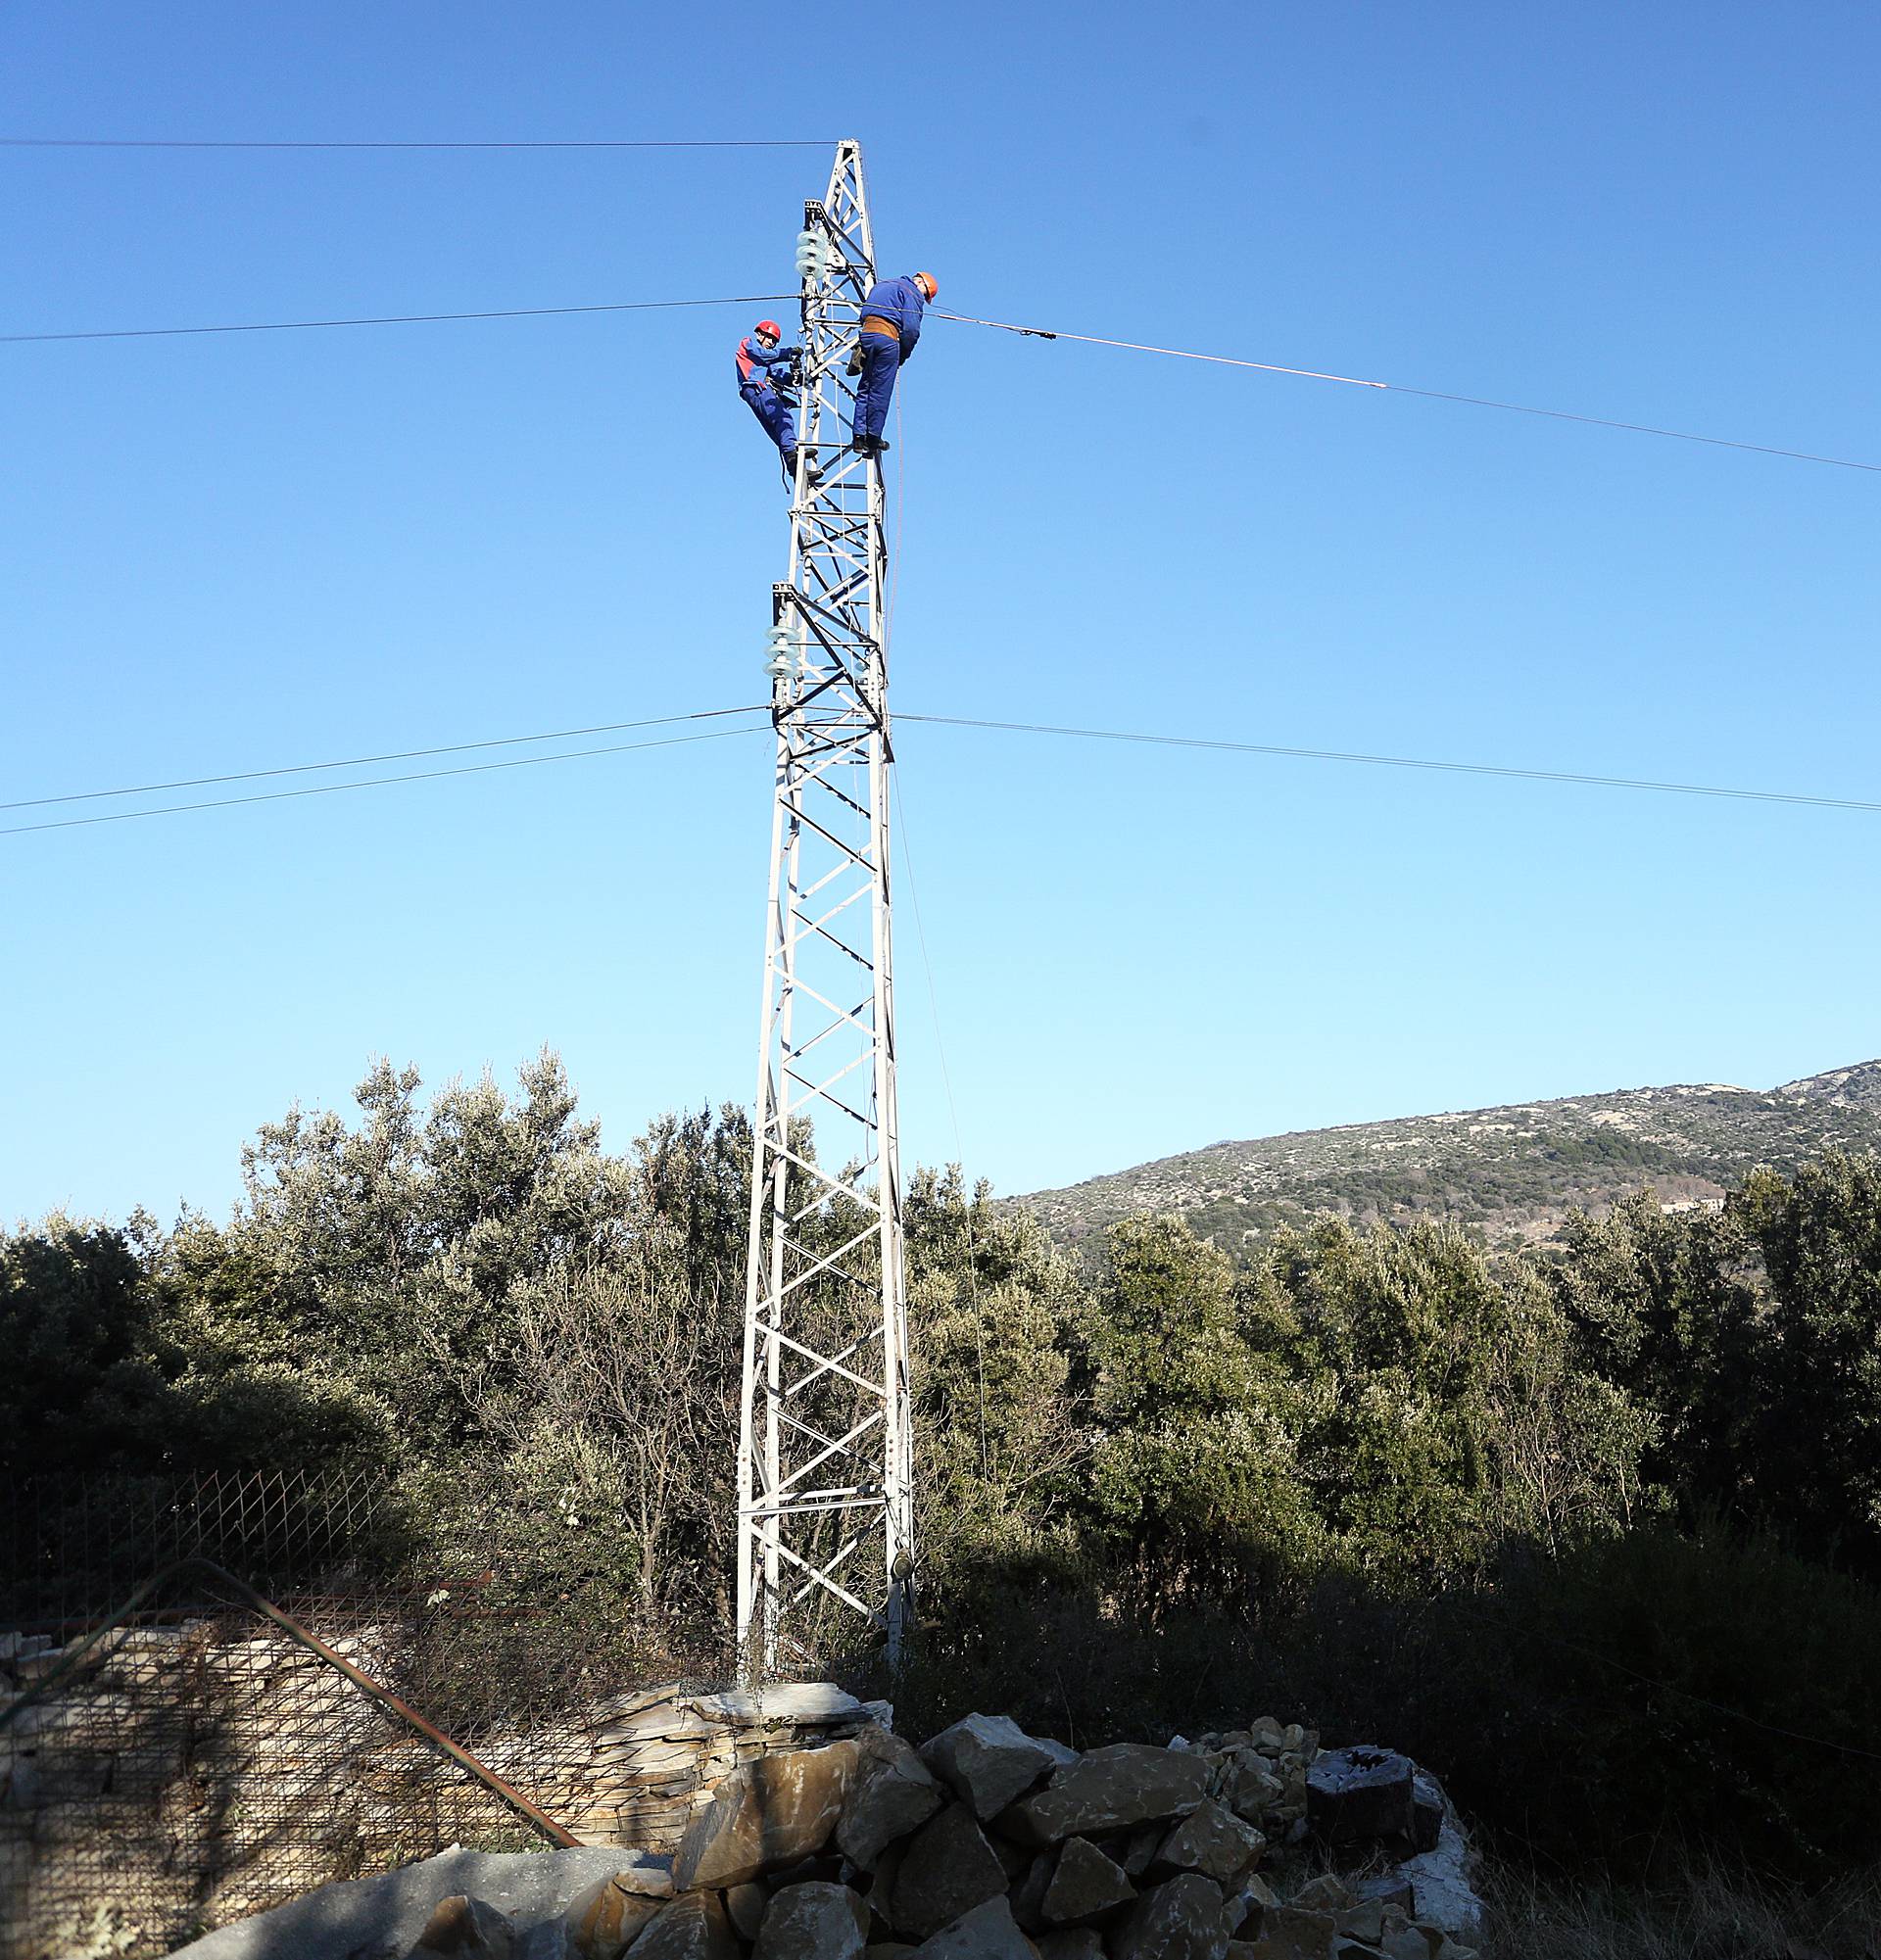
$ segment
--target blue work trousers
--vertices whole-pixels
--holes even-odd
[[[796,447],[796,432],[792,404],[775,389],[747,383],[739,392],[775,443],[788,463],[794,462]]]
[[[900,362],[900,345],[897,339],[866,331],[858,336],[862,359],[861,373],[857,383],[852,436],[882,437]]]

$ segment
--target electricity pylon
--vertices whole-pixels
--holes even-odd
[[[747,1678],[813,1665],[876,1632],[895,1662],[905,1631],[912,1565],[912,1472],[891,953],[890,786],[884,498],[879,465],[848,451],[854,385],[848,370],[862,305],[876,273],[859,144],[840,143],[825,199],[807,204],[797,248],[801,315],[798,470],[793,493],[790,578],[773,588],[770,669],[777,739],[772,846],[752,1175],[739,1459],[738,1644]]]

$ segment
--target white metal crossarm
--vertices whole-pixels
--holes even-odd
[[[753,1514],[823,1511],[832,1512],[847,1508],[856,1508],[880,1503],[880,1491],[873,1486],[844,1486],[805,1493],[798,1499],[777,1506],[758,1505],[753,1506]]]
[[[774,1672],[786,1655],[822,1665],[878,1632],[898,1657],[911,1563],[912,1498],[902,1232],[892,1022],[885,544],[880,467],[849,451],[854,393],[847,362],[876,265],[858,145],[840,144],[824,198],[806,205],[798,251],[801,324],[798,470],[792,499],[789,578],[772,589],[773,717],[777,741],[757,1110],[755,1114],[739,1459],[738,1638],[748,1677]],[[834,1460],[849,1481],[811,1492],[807,1481]],[[815,1159],[803,1127],[813,1117]]]

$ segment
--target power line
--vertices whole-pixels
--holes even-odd
[[[97,826],[196,811],[331,794],[368,788],[516,769],[537,765],[713,741],[761,731],[761,724],[748,727],[536,756],[335,784],[88,817],[71,818],[0,829],[0,837],[72,828]]]
[[[1044,340],[1063,340],[1427,399],[1870,473],[1881,473],[1880,463],[1546,407],[1209,353],[979,318],[936,310],[936,317]],[[783,304],[800,296],[795,292],[703,299],[486,310],[418,314],[359,316],[149,328],[53,331],[0,335],[0,345],[155,338],[552,317],[746,305]],[[203,145],[189,147],[529,147],[524,145]],[[0,139],[0,147],[19,146],[39,139]],[[622,145],[613,147],[684,147],[677,145]],[[574,145],[534,147],[603,147]]]
[[[1425,771],[1769,803],[1881,814],[1881,802],[1790,792],[1446,760],[1243,742],[1212,739],[902,712],[896,721],[965,728]]]
[[[651,302],[617,303],[405,315],[347,317],[149,328],[0,334],[0,343],[64,342],[266,332],[330,328],[544,317],[782,303],[798,298],[796,293]]]
[[[1206,363],[1254,370],[1547,418],[1879,474],[1881,464],[1546,407],[1512,403],[1329,372],[1066,331],[1013,324],[936,311],[936,317],[1045,340],[1063,340],[1189,359]]]
[[[227,773],[192,779],[181,779],[0,802],[0,812],[259,780],[302,773],[313,773],[541,741],[557,741],[669,725],[686,721],[763,711],[761,705],[711,710],[456,743]]]
[[[152,139],[0,137],[0,148],[44,149],[274,151],[601,151],[672,149],[826,148],[836,139],[572,139],[474,140],[351,140]]]
[[[1481,763],[1237,741],[1228,740],[904,712],[899,722],[1238,754],[1309,760],[1879,814],[1881,801]],[[0,802],[0,812],[311,773],[732,716],[768,712],[761,703],[742,706],[363,755]],[[247,796],[214,799],[94,817],[66,819],[0,829],[1,836],[109,823],[526,766],[713,739],[713,735],[601,746],[547,755]],[[719,732],[720,736],[759,732],[762,724]]]

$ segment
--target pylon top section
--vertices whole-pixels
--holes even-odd
[[[849,371],[863,304],[877,274],[859,142],[840,143],[824,199],[806,201],[796,250],[801,324],[799,470],[792,501],[793,532],[789,576],[774,591],[771,667],[775,713],[799,713],[817,719],[858,711],[882,725],[886,710],[885,632],[878,616],[886,559],[879,471],[847,448],[854,407],[854,380]]]

